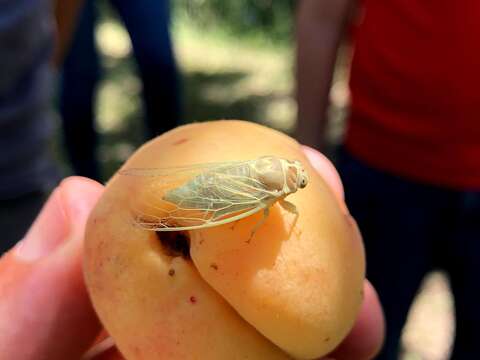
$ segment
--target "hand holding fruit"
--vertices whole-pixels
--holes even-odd
[[[90,345],[98,333],[100,328],[90,304],[82,279],[81,266],[83,233],[87,215],[102,192],[101,186],[88,180],[76,178],[65,181],[54,193],[22,244],[3,257],[0,262],[0,331],[2,338],[0,354],[8,354],[6,358],[27,359],[51,359],[78,358]],[[265,339],[259,340],[256,332],[250,336],[249,324],[236,320],[237,315],[227,304],[223,309],[215,302],[203,304],[212,291],[211,286],[231,300],[239,313],[246,313],[253,323],[261,312],[249,314],[248,303],[242,300],[255,300],[254,293],[246,293],[246,299],[235,299],[235,286],[230,288],[219,280],[201,273],[215,268],[210,268],[212,256],[216,256],[218,250],[211,247],[202,253],[192,254],[196,259],[200,275],[178,260],[175,276],[180,292],[183,282],[188,285],[189,291],[198,291],[198,302],[179,305],[193,307],[197,313],[200,307],[210,306],[210,312],[196,316],[197,323],[191,322],[192,317],[178,318],[178,322],[190,320],[191,332],[215,331],[214,326],[226,326],[231,335],[258,347],[259,351],[275,351],[279,354],[277,358],[287,358],[285,354]],[[338,359],[367,359],[377,350],[382,337],[382,320],[379,306],[371,286],[365,285],[363,303],[355,327],[336,351]],[[314,151],[306,150],[314,168],[318,169],[341,203],[341,185],[335,172],[327,161]],[[126,285],[134,288],[138,297],[136,301],[150,303],[153,299],[141,299],[142,295],[148,295],[155,280],[154,276],[144,282],[128,283],[129,279],[125,277]],[[147,319],[148,313],[141,314],[142,309],[124,309],[133,317],[146,319],[145,327],[129,331],[131,340],[139,339],[139,332],[145,331],[147,339],[152,328]],[[192,357],[203,358],[200,349],[197,353],[192,346],[181,349]],[[153,269],[161,269],[162,262],[154,257],[147,254],[146,262],[153,261]],[[175,348],[176,344],[156,342],[159,351]],[[191,280],[203,275],[210,285],[203,281],[195,283]],[[220,270],[232,262],[221,263],[222,256],[216,264]],[[214,312],[227,318],[221,319],[211,318]],[[200,325],[204,320],[207,327],[194,328],[195,324]],[[227,271],[224,280],[232,280],[231,275]],[[248,279],[240,277],[239,283],[244,285]],[[164,308],[162,312],[176,311],[174,308]],[[215,243],[215,231],[209,234]],[[161,340],[163,334],[151,334]],[[222,248],[222,254],[228,254],[227,248]],[[164,330],[172,330],[167,323]],[[149,351],[146,347],[137,351]],[[112,291],[112,302],[116,296]],[[157,325],[157,331],[162,331],[161,327]],[[117,276],[122,270],[117,268]],[[119,228],[118,236],[123,235]],[[317,340],[323,341],[320,334]],[[126,293],[126,297],[135,295]],[[161,317],[153,320],[162,321]]]

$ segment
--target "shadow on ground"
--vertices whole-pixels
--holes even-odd
[[[262,123],[262,118],[264,118],[265,108],[273,101],[278,98],[278,94],[244,94],[239,96],[237,89],[241,82],[250,74],[243,72],[225,72],[209,73],[197,71],[185,74],[183,78],[184,98],[184,118],[186,123],[209,120],[224,119],[247,119],[255,122]]]

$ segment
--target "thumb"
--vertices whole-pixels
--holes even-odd
[[[75,177],[64,180],[52,194],[24,239],[14,248],[0,259],[0,332],[1,336],[0,349],[3,358],[23,360],[30,359],[78,359],[93,341],[100,328],[83,282],[82,267],[82,254],[84,230],[88,215],[101,194],[103,189],[101,185],[88,179]]]
[[[337,171],[334,165],[330,161],[327,157],[318,151],[310,147],[304,145],[302,148],[304,153],[311,164],[316,171],[321,175],[323,179],[333,192],[339,204],[344,212],[348,214],[348,210],[346,207],[344,197],[344,190],[342,182],[340,176]]]

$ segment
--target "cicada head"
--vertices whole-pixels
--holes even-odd
[[[303,166],[299,161],[295,160],[293,161],[285,160],[286,164],[286,184],[287,189],[284,191],[286,194],[295,192],[299,189],[305,188],[308,183],[308,175]]]
[[[308,175],[306,171],[300,161],[296,160],[292,161],[288,161],[287,179],[287,183],[292,192],[298,189],[302,189],[306,187],[309,181]]]
[[[304,168],[300,161],[295,160],[293,163],[297,170],[297,188],[303,189],[304,188],[308,185],[309,181],[308,173],[307,172]]]

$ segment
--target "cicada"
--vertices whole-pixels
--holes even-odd
[[[261,222],[256,225],[252,233],[261,225],[268,215],[269,209],[277,201],[286,209],[298,215],[295,205],[286,201],[285,197],[307,186],[309,177],[301,162],[296,160],[292,161],[274,156],[265,156],[254,160],[203,164],[169,168],[132,168],[121,171],[120,175],[139,176],[146,182],[142,185],[143,192],[133,199],[133,215],[136,224],[147,229],[157,231],[181,231],[207,228],[229,223],[242,219],[263,210],[264,216]]]

